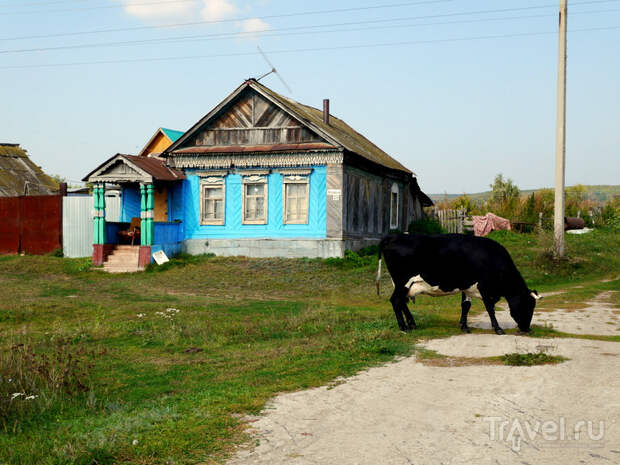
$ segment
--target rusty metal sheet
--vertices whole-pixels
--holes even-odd
[[[20,237],[19,216],[19,197],[0,197],[0,254],[14,254],[19,252]]]
[[[61,241],[62,221],[62,197],[58,196],[29,196],[20,198],[21,242],[20,251],[29,254],[43,254],[51,252],[62,247]]]

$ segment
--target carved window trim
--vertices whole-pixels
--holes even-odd
[[[269,203],[268,188],[268,170],[249,170],[240,173],[242,176],[242,224],[254,225],[259,224],[267,224],[268,220],[268,207]],[[246,204],[248,200],[248,196],[247,191],[248,187],[254,185],[263,185],[263,195],[264,201],[263,218],[246,218]]]
[[[201,177],[200,188],[200,225],[224,225],[226,216],[226,188],[224,175],[211,175],[207,177]],[[222,214],[221,218],[205,218],[206,210],[206,203],[208,199],[215,201],[221,200],[222,204]],[[221,190],[221,199],[206,197],[207,190]]]
[[[397,184],[393,183],[391,188],[390,199],[390,229],[398,229],[399,227],[400,194],[399,188]]]
[[[312,170],[282,170],[282,203],[283,201],[282,214],[283,224],[308,224],[309,220],[309,212],[310,180],[309,175]],[[288,212],[289,196],[289,186],[293,185],[306,185],[305,196],[303,207],[304,217],[293,219],[289,218]],[[289,172],[291,174],[284,175],[285,172]]]

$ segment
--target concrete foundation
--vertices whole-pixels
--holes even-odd
[[[346,249],[358,250],[369,245],[377,244],[379,239],[358,239],[352,240],[330,239],[215,239],[203,240],[195,239],[182,241],[182,252],[194,255],[212,253],[219,256],[242,256],[262,258],[270,257],[299,258],[305,257],[314,258],[343,257]]]

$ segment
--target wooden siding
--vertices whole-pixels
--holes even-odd
[[[160,186],[156,185],[154,193],[154,222],[168,222],[168,189],[164,186]]]
[[[387,178],[377,176],[356,168],[345,166],[343,175],[344,193],[343,218],[343,237],[348,238],[371,237],[378,238],[390,232],[390,205],[392,184],[396,183],[399,187],[399,221],[398,230],[406,231],[409,223],[414,219],[421,217],[422,209],[419,200],[412,197],[409,187],[402,182]]]
[[[326,172],[326,193],[327,197],[326,202],[326,219],[327,223],[326,228],[328,238],[342,239],[343,235],[343,206],[344,202],[343,197],[343,165],[339,164],[328,164]]]
[[[191,146],[216,146],[249,145],[296,144],[300,143],[323,142],[323,139],[279,108],[266,100],[261,96],[253,91],[248,91],[243,94],[218,117],[207,126],[198,132],[184,147]]]
[[[141,154],[141,155],[145,156],[151,153],[162,153],[172,144],[171,140],[160,131],[155,137],[153,141],[149,144]]]

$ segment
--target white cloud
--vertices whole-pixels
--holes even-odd
[[[265,32],[271,28],[269,24],[259,18],[253,18],[241,22],[241,30],[244,34],[245,37],[255,39],[259,36],[261,32]]]
[[[228,0],[204,0],[204,7],[201,13],[203,18],[208,21],[216,21],[229,18],[235,16],[239,10],[235,5]]]
[[[124,11],[128,14],[143,19],[157,19],[171,17],[177,18],[180,17],[187,17],[194,10],[198,3],[190,0],[180,0],[173,2],[166,2],[140,5],[139,3],[147,3],[136,0],[121,0],[124,7]]]

